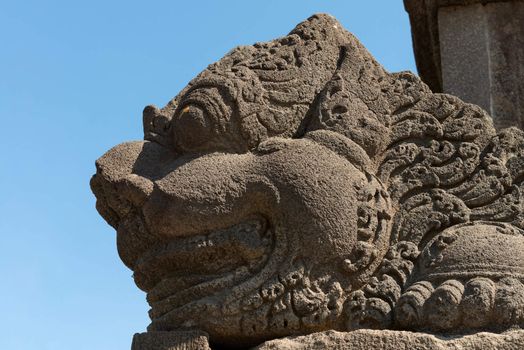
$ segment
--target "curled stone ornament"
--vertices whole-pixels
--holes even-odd
[[[145,140],[119,144],[97,160],[91,187],[97,198],[97,210],[116,231],[119,256],[132,271],[136,285],[147,293],[151,322],[146,333],[135,337],[135,349],[150,349],[146,346],[166,338],[182,344],[207,342],[224,347],[251,347],[272,339],[335,330],[359,333],[362,328],[409,330],[446,333],[499,332],[524,325],[524,230],[522,193],[524,180],[524,132],[513,128],[496,132],[486,111],[448,95],[434,93],[410,72],[389,73],[330,15],[313,15],[279,40],[236,48],[201,73],[163,108],[147,106],[143,113]]]

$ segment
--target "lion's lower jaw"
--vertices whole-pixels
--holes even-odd
[[[345,324],[343,308],[347,295],[338,281],[327,276],[315,280],[311,279],[304,265],[295,263],[286,263],[280,272],[274,273],[259,288],[253,286],[261,281],[258,276],[240,283],[231,289],[230,295],[226,291],[191,302],[171,311],[162,317],[153,320],[147,331],[168,331],[198,329],[208,333],[212,342],[229,346],[253,346],[267,340],[285,336],[300,335],[332,329],[343,330]]]

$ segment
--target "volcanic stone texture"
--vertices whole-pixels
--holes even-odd
[[[451,95],[434,93],[411,72],[388,73],[359,42],[330,15],[315,15],[301,23],[286,36],[269,42],[236,48],[198,75],[165,108],[146,107],[143,114],[145,140],[118,144],[97,160],[91,184],[100,214],[116,229],[119,257],[133,272],[134,283],[147,293],[151,322],[146,333],[135,336],[133,350],[206,348],[208,342],[218,348],[250,348],[278,338],[288,338],[287,345],[322,348],[327,346],[365,349],[390,348],[446,349],[461,346],[488,348],[521,345],[522,332],[498,334],[524,325],[524,132],[516,127],[497,131],[485,110]],[[416,331],[421,333],[394,332],[390,330]]]

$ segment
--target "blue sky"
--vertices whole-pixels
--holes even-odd
[[[94,161],[112,146],[123,141],[142,138],[141,111],[148,104],[164,105],[195,75],[237,45],[269,40],[286,34],[299,22],[317,12],[329,12],[359,38],[377,59],[390,71],[415,70],[408,19],[401,0],[337,1],[296,0],[232,1],[60,1],[0,0],[0,165],[0,311],[0,349],[89,349],[106,350],[129,349],[133,333],[143,331],[148,323],[145,295],[134,286],[130,271],[120,261],[116,251],[114,230],[100,218],[94,207],[96,201],[89,188],[89,178],[95,170]]]

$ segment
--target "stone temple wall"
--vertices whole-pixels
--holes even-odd
[[[497,128],[516,126],[520,128],[524,126],[524,0],[404,0],[405,6],[410,15],[415,53],[417,64],[423,80],[436,92],[443,92],[455,95],[467,102],[477,104],[490,113]]]

